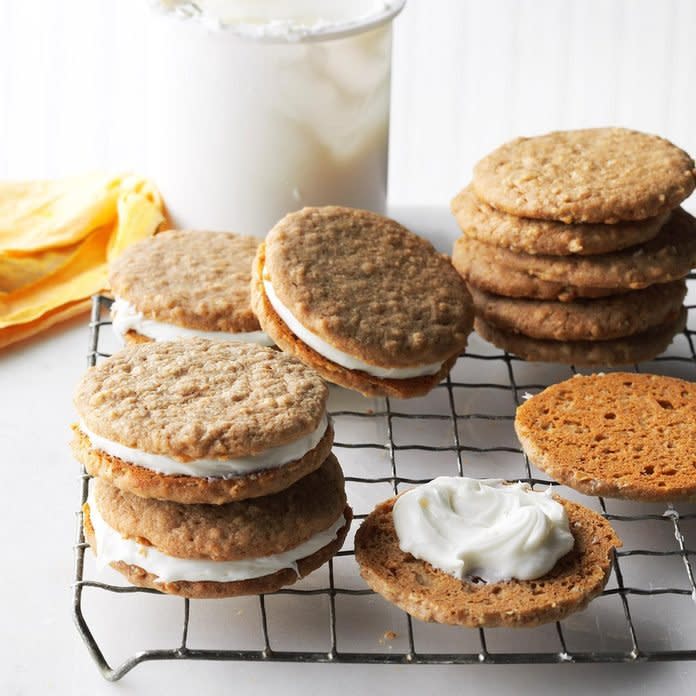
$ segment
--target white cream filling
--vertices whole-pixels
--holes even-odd
[[[552,569],[558,560],[573,548],[574,542],[564,507],[552,498],[550,489],[544,492],[534,492],[525,483],[506,485],[496,480],[478,480],[461,477],[439,477],[427,484],[412,489],[398,498],[393,509],[393,518],[400,549],[459,579],[474,576],[489,582],[516,579],[529,580],[541,577]]]
[[[279,299],[270,281],[266,280],[266,272],[264,267],[263,274],[263,282],[265,293],[274,310],[291,331],[303,342],[309,346],[323,357],[350,370],[358,370],[379,378],[390,379],[405,379],[436,374],[442,367],[442,362],[403,368],[385,368],[366,363],[334,347],[303,326],[286,306]]]
[[[79,427],[88,438],[93,447],[128,463],[137,465],[162,474],[191,476],[210,478],[230,478],[247,475],[261,470],[277,468],[291,462],[301,459],[306,453],[315,448],[325,434],[328,427],[328,416],[324,415],[316,430],[288,444],[270,448],[256,455],[227,459],[197,459],[185,462],[162,455],[149,453],[135,448],[131,448],[96,434],[87,428],[84,422],[80,421]]]
[[[123,537],[105,522],[98,510],[92,489],[88,497],[89,514],[95,536],[97,567],[102,570],[111,563],[120,561],[130,565],[138,566],[156,577],[158,582],[193,581],[233,582],[265,576],[290,567],[298,574],[297,562],[324,548],[336,538],[338,532],[347,522],[342,514],[331,526],[299,545],[285,552],[257,558],[232,561],[219,561],[196,559],[186,559],[170,556],[154,548]]]
[[[256,343],[266,346],[272,346],[273,342],[264,331],[240,332],[206,331],[179,326],[146,318],[129,302],[121,298],[115,297],[111,310],[112,328],[119,339],[123,342],[125,334],[130,330],[156,341],[162,341],[196,337],[201,337],[217,341],[236,341],[248,343]]]

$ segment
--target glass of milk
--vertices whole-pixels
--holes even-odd
[[[174,226],[233,231],[262,237],[284,214],[307,205],[342,205],[384,212],[386,200],[391,54],[391,22],[405,4],[403,0],[150,0],[148,39],[147,169],[162,192]]]

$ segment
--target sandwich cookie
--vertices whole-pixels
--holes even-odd
[[[334,456],[330,455],[321,467],[280,493],[257,499],[220,505],[188,505],[142,498],[123,491],[99,479],[93,481],[87,503],[83,508],[85,536],[96,555],[99,566],[110,565],[125,576],[132,584],[190,598],[217,598],[272,592],[305,576],[330,559],[342,546],[352,518],[351,508],[347,506],[342,472]]]
[[[622,128],[596,128],[554,132],[532,138],[518,138],[498,148],[479,162],[474,169],[473,186],[477,196],[495,209],[519,217],[561,221],[565,223],[613,223],[651,218],[672,210],[690,195],[696,185],[694,162],[688,154],[663,138]]]
[[[502,329],[488,323],[478,316],[475,321],[475,329],[480,336],[500,349],[529,361],[556,363],[580,366],[617,366],[637,363],[653,359],[667,349],[676,335],[684,329],[687,317],[687,310],[683,307],[676,318],[647,331],[629,336],[602,341],[582,340],[569,341],[537,339]]]
[[[530,627],[557,620],[581,609],[603,590],[610,573],[613,549],[622,544],[607,521],[598,513],[545,492],[533,492],[527,485],[457,477],[440,477],[378,505],[362,524],[355,537],[355,552],[362,576],[371,588],[419,620],[475,627]]]
[[[655,237],[670,215],[666,212],[653,218],[636,221],[622,221],[612,225],[597,223],[567,224],[553,220],[541,220],[516,216],[497,210],[477,196],[471,184],[460,192],[451,202],[451,210],[464,234],[481,242],[507,248],[515,252],[557,256],[576,255],[590,255],[607,253],[643,243]]]
[[[674,321],[680,316],[686,291],[686,281],[680,280],[674,282],[650,286],[644,289],[600,299],[580,300],[570,303],[503,297],[470,287],[477,315],[487,323],[504,331],[522,334],[532,338],[562,341],[600,341],[634,335]]]
[[[160,341],[191,337],[204,337],[213,340],[232,340],[272,345],[271,341],[261,329],[250,307],[249,288],[252,261],[259,243],[257,239],[231,233],[179,230],[164,233],[137,243],[124,252],[110,267],[109,280],[115,299],[111,312],[113,329],[119,338],[128,342]]]
[[[271,231],[257,253],[253,271],[252,304],[262,326],[278,346],[317,370],[328,381],[371,395],[410,397],[425,394],[442,380],[464,348],[473,323],[471,300],[463,282],[446,257],[437,253],[432,245],[392,220],[370,212],[339,207],[306,208],[286,216]]]
[[[74,428],[73,448],[77,458],[91,475],[100,477],[122,489],[140,496],[186,503],[220,503],[267,495],[282,490],[320,466],[329,455],[334,435],[326,413],[328,389],[317,374],[292,357],[255,344],[219,342],[198,338],[130,345],[85,373],[76,390],[75,405],[81,421]]]
[[[657,502],[692,500],[696,497],[696,468],[693,461],[696,448],[696,384],[667,376],[616,372],[575,377],[554,385],[529,399],[516,410],[515,428],[523,448],[532,463],[561,483],[589,495]]]

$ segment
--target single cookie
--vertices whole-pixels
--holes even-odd
[[[666,140],[657,136],[620,128],[597,128],[554,132],[536,137],[516,139],[498,148],[479,162],[474,169],[473,185],[478,197],[497,209],[516,216],[561,221],[567,223],[616,223],[623,220],[642,220],[662,214],[676,207],[691,194],[696,184],[694,162],[689,155]]]
[[[186,503],[221,503],[278,492],[320,466],[330,451],[333,435],[325,410],[329,391],[317,374],[290,356],[257,345],[194,339],[130,346],[87,371],[78,386],[74,400],[81,421],[72,444],[76,455],[90,473],[99,476],[134,494]]]
[[[463,349],[474,318],[467,288],[446,257],[437,253],[432,245],[391,220],[369,212],[337,207],[307,208],[284,217],[269,234],[264,245],[260,246],[253,269],[252,304],[262,326],[280,348],[297,356],[330,381],[369,395],[415,396],[426,393],[442,379]]]
[[[667,376],[618,372],[575,377],[551,386],[528,400],[517,409],[515,428],[523,448],[532,463],[558,481],[586,494],[658,502],[695,499],[696,493],[696,467],[693,460],[696,447],[696,384]]]
[[[566,224],[561,222],[518,217],[497,210],[476,196],[473,186],[468,185],[451,201],[451,210],[464,234],[485,243],[505,247],[516,252],[547,255],[591,255],[612,252],[639,244],[655,237],[670,215],[666,213],[645,220],[629,222],[620,222],[613,225],[597,224]]]
[[[452,259],[453,264],[457,270],[467,281],[469,287],[475,287],[491,293],[505,296],[545,300],[556,300],[562,302],[571,302],[578,298],[592,298],[605,297],[629,291],[627,289],[580,287],[571,286],[566,283],[545,281],[528,274],[523,270],[517,270],[501,266],[497,258],[499,247],[483,243],[464,235],[455,241]]]
[[[556,498],[564,505],[575,542],[574,549],[560,559],[549,573],[535,580],[511,580],[491,583],[462,581],[401,550],[394,526],[392,510],[396,497],[379,505],[364,521],[355,536],[355,552],[362,577],[372,589],[419,620],[474,627],[531,627],[557,620],[582,609],[603,590],[611,570],[612,550],[621,544],[609,523],[598,514],[580,505]]]
[[[322,467],[281,493],[250,501],[243,501],[220,506],[188,505],[144,499],[122,491],[100,480],[95,480],[84,511],[85,536],[95,552],[99,566],[110,565],[123,574],[133,584],[187,597],[223,597],[272,592],[295,581],[323,564],[341,548],[352,518],[352,511],[346,503],[342,471],[332,454]]]
[[[684,210],[677,209],[656,237],[642,245],[614,253],[587,257],[576,257],[538,256],[515,252],[469,239],[454,252],[459,254],[458,267],[467,268],[468,260],[482,249],[494,266],[505,271],[509,269],[565,286],[634,289],[638,289],[657,283],[664,283],[685,277],[696,263],[696,220]]]
[[[686,282],[682,280],[652,286],[613,297],[576,301],[568,303],[503,297],[485,292],[474,287],[470,288],[477,315],[487,323],[507,332],[518,333],[532,338],[562,341],[601,341],[639,334],[661,325],[679,315],[686,292]]]
[[[682,309],[675,318],[671,319],[661,326],[633,336],[602,341],[558,341],[537,339],[499,329],[478,318],[475,322],[475,329],[480,336],[502,350],[530,361],[556,363],[580,366],[610,367],[637,363],[650,360],[664,352],[672,342],[676,334],[682,331],[686,323],[687,313],[686,309]]]
[[[169,340],[184,337],[202,336],[218,340],[238,340],[269,345],[270,341],[262,332],[250,306],[249,289],[252,261],[259,243],[258,239],[230,233],[183,230],[176,230],[154,236],[129,247],[110,267],[109,280],[115,299],[112,309],[113,326],[116,333],[127,341]]]

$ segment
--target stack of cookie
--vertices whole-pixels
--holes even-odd
[[[342,470],[331,452],[334,434],[325,409],[329,391],[318,375],[291,357],[260,345],[193,339],[133,344],[88,371],[79,384],[74,401],[81,421],[74,429],[73,451],[94,478],[84,510],[84,532],[101,566],[111,565],[133,584],[187,597],[220,597],[271,592],[318,568],[335,554],[343,543],[353,515],[347,504]]]
[[[650,359],[664,350],[683,327],[686,314],[682,304],[686,290],[684,278],[696,263],[696,220],[678,206],[696,186],[695,162],[683,151],[662,138],[618,127],[556,132],[533,138],[520,138],[500,147],[475,165],[473,182],[455,197],[451,207],[464,235],[454,243],[453,263],[467,282],[475,303],[477,332],[495,345],[527,359],[585,365],[615,365]]]

